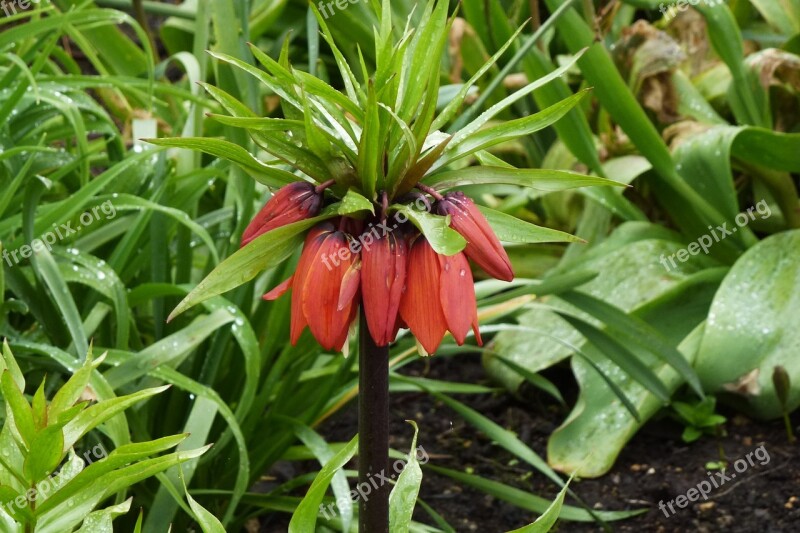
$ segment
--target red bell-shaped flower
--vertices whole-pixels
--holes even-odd
[[[365,243],[361,252],[362,263],[361,286],[364,310],[369,331],[376,345],[385,346],[394,340],[399,329],[398,314],[404,284],[406,280],[407,245],[404,237],[394,232],[382,236],[369,245]]]
[[[350,325],[356,317],[360,278],[360,257],[349,250],[349,239],[345,233],[337,230],[333,224],[326,222],[315,227],[309,232],[295,274],[290,278],[262,297],[267,300],[275,299],[292,287],[291,329],[290,339],[292,344],[296,343],[307,325],[323,349],[341,351],[347,339]]]
[[[464,253],[489,275],[497,279],[508,281],[513,280],[514,274],[507,254],[485,218],[469,197],[459,191],[446,194],[437,204],[437,212],[442,215],[451,215],[451,227],[464,237],[467,243]]]
[[[463,344],[470,329],[474,331],[478,344],[483,344],[478,330],[477,309],[472,276],[467,259],[463,253],[447,256],[437,254],[424,237],[420,236],[414,242],[409,253],[405,290],[400,302],[400,315],[425,351],[430,355],[435,352],[446,332],[450,331],[456,341],[459,345]]]
[[[278,190],[263,207],[246,228],[242,237],[241,246],[245,245],[257,237],[273,229],[314,216],[319,213],[323,197],[323,189],[304,181],[299,181],[287,185]]]

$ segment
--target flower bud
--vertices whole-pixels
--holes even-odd
[[[259,236],[273,229],[318,215],[322,205],[323,191],[318,189],[314,184],[303,181],[299,181],[287,185],[278,190],[259,212],[243,232],[241,246],[245,245]]]
[[[470,199],[460,191],[446,194],[436,205],[437,211],[441,215],[451,215],[451,227],[464,237],[467,242],[464,253],[489,275],[497,279],[505,281],[512,281],[514,276],[510,261],[506,252],[484,216]]]

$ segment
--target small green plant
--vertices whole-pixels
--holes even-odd
[[[726,422],[726,418],[720,415],[715,412],[716,402],[716,398],[712,396],[707,396],[702,400],[693,404],[678,401],[673,402],[672,406],[682,423],[686,425],[681,437],[687,444],[695,441],[705,434],[711,435],[715,435],[719,434],[720,426]]]
[[[25,395],[25,379],[8,345],[4,341],[0,363],[0,388],[4,402],[3,424],[0,439],[0,530],[9,533],[111,532],[113,518],[128,512],[133,498],[124,499],[124,491],[134,484],[204,453],[208,447],[162,455],[156,455],[178,445],[188,435],[176,435],[147,442],[124,444],[107,454],[102,440],[82,457],[75,451],[79,443],[90,432],[135,404],[163,391],[166,387],[149,388],[132,394],[93,403],[85,398],[92,389],[91,381],[96,378],[95,369],[102,363],[104,355],[94,360],[90,351],[83,364],[48,402],[44,379],[30,401]],[[105,501],[114,497],[116,502],[96,511]]]
[[[791,443],[797,442],[793,432],[789,415],[791,410],[789,407],[789,395],[791,391],[791,380],[787,371],[783,366],[778,365],[774,368],[772,378],[775,389],[781,408],[788,441]]]

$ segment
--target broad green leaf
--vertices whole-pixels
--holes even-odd
[[[800,0],[751,0],[751,2],[761,14],[768,23],[784,35],[788,36],[800,33]]]
[[[648,223],[630,222],[619,227],[610,238],[581,256],[579,262],[565,267],[569,271],[590,271],[599,272],[596,277],[581,286],[581,290],[628,313],[647,306],[650,301],[667,292],[691,274],[713,263],[700,256],[693,256],[685,263],[677,262],[677,268],[668,271],[659,260],[677,252],[683,246],[674,240],[676,234]],[[517,319],[521,325],[550,333],[569,344],[561,344],[546,336],[517,331],[502,332],[495,337],[493,352],[533,372],[538,372],[570,356],[573,350],[568,345],[580,346],[582,337],[562,319],[549,310],[530,304],[530,309],[521,313]],[[484,360],[488,373],[514,392],[524,380],[501,363],[492,361],[492,354],[486,354]],[[549,299],[549,308],[568,309],[598,327],[600,322],[559,300]],[[564,272],[552,271],[551,276]],[[689,333],[685,332],[676,342]]]
[[[796,289],[800,283],[800,229],[769,237],[750,250],[737,261],[723,281],[715,297],[709,313],[705,332],[695,365],[696,370],[704,386],[711,391],[730,391],[737,400],[760,418],[770,419],[780,417],[783,411],[772,380],[775,367],[782,366],[788,374],[792,384],[800,383],[800,366],[796,355],[800,332],[796,326],[796,319],[800,303],[800,295]],[[788,395],[786,408],[790,412],[800,405],[800,388],[794,386]]]
[[[624,446],[650,417],[663,408],[663,402],[637,382],[629,379],[609,363],[599,362],[634,404],[642,421],[635,420],[590,366],[576,357],[573,361],[573,368],[581,387],[581,393],[571,415],[551,436],[548,442],[548,461],[555,469],[566,472],[574,472],[577,476],[594,478],[605,474],[611,467]],[[649,359],[647,361],[662,383],[671,391],[675,391],[684,382],[672,368],[660,361]],[[699,328],[687,336],[679,348],[690,363],[697,351],[703,328]],[[660,317],[668,313],[669,319],[682,321],[687,314],[680,304],[686,304],[683,299],[678,305],[670,304],[668,309],[661,309]],[[690,315],[693,324],[683,323],[691,327],[696,321],[697,312]]]
[[[624,341],[628,344],[632,343],[646,349],[673,367],[692,386],[699,396],[704,396],[698,377],[686,361],[684,357],[675,347],[671,346],[657,330],[639,318],[627,314],[607,303],[578,291],[569,291],[558,295],[561,299],[588,313],[605,324],[609,333],[617,340]]]
[[[191,324],[151,345],[136,354],[126,353],[120,362],[116,357],[112,358],[113,365],[105,374],[106,381],[116,389],[138,379],[159,366],[170,364],[179,364],[185,356],[193,351],[219,328],[235,320],[234,316],[225,309],[218,309],[214,312],[197,318]],[[118,355],[115,351],[111,355]]]

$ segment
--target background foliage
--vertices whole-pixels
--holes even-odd
[[[485,349],[444,347],[438,357],[482,357],[489,375],[514,394],[526,382],[562,397],[540,371],[569,363],[582,391],[570,414],[550,439],[547,463],[512,433],[448,395],[493,393],[483,385],[405,377],[403,368],[416,354],[407,336],[392,349],[393,391],[422,390],[436,397],[523,462],[561,486],[567,481],[553,470],[595,477],[607,471],[628,439],[673,398],[695,403],[710,393],[761,418],[776,418],[800,405],[797,315],[800,259],[798,195],[800,7],[792,0],[787,12],[776,12],[772,2],[703,3],[667,20],[652,0],[605,3],[546,1],[541,14],[530,10],[531,2],[464,1],[451,28],[439,78],[440,111],[493,54],[499,59],[442,129],[456,130],[527,82],[549,75],[586,47],[576,65],[491,118],[490,127],[525,117],[591,87],[591,94],[550,128],[476,155],[485,164],[572,171],[631,184],[631,189],[590,187],[573,191],[531,190],[510,185],[469,185],[468,193],[492,209],[580,237],[589,244],[512,244],[508,250],[520,279],[509,285],[487,280],[477,283],[482,330],[496,335]],[[258,296],[287,276],[294,258],[166,323],[167,314],[206,275],[237,248],[241,232],[268,194],[271,161],[242,129],[205,116],[231,113],[201,88],[219,87],[260,117],[282,117],[280,95],[218,58],[225,54],[258,69],[254,48],[344,88],[334,57],[306,3],[286,0],[143,3],[144,15],[126,1],[80,2],[57,0],[0,19],[0,240],[9,252],[62,224],[79,225],[81,213],[110,200],[118,215],[99,220],[17,264],[4,259],[0,275],[0,335],[8,339],[32,399],[39,382],[50,398],[85,361],[90,339],[95,353],[109,352],[92,376],[91,394],[103,402],[167,383],[173,387],[119,414],[86,437],[114,448],[177,434],[191,434],[175,448],[181,454],[214,443],[213,449],[161,474],[126,491],[144,511],[144,531],[182,530],[195,521],[214,529],[209,512],[234,531],[252,517],[295,512],[317,472],[310,471],[264,493],[249,490],[278,460],[329,462],[346,444],[326,441],[313,429],[346,406],[356,394],[356,360],[322,352],[308,335],[294,347],[288,344],[288,301],[262,302]],[[358,2],[326,19],[333,38],[350,65],[373,65],[377,2]],[[669,271],[659,262],[762,200],[772,212]],[[423,467],[540,514],[550,503],[496,481],[427,465]],[[201,137],[195,150],[155,148],[137,139],[153,137]],[[620,519],[625,513],[591,513],[577,505],[561,508],[562,520]],[[423,12],[412,2],[391,2],[395,16],[417,27]],[[453,530],[431,509],[418,531]],[[334,476],[326,502],[349,491],[344,471]],[[354,521],[345,509],[339,517],[318,526],[346,531]],[[782,400],[772,377],[782,367],[790,385]],[[131,513],[116,520],[129,531],[137,518]],[[450,165],[459,170],[475,162],[467,157]]]

